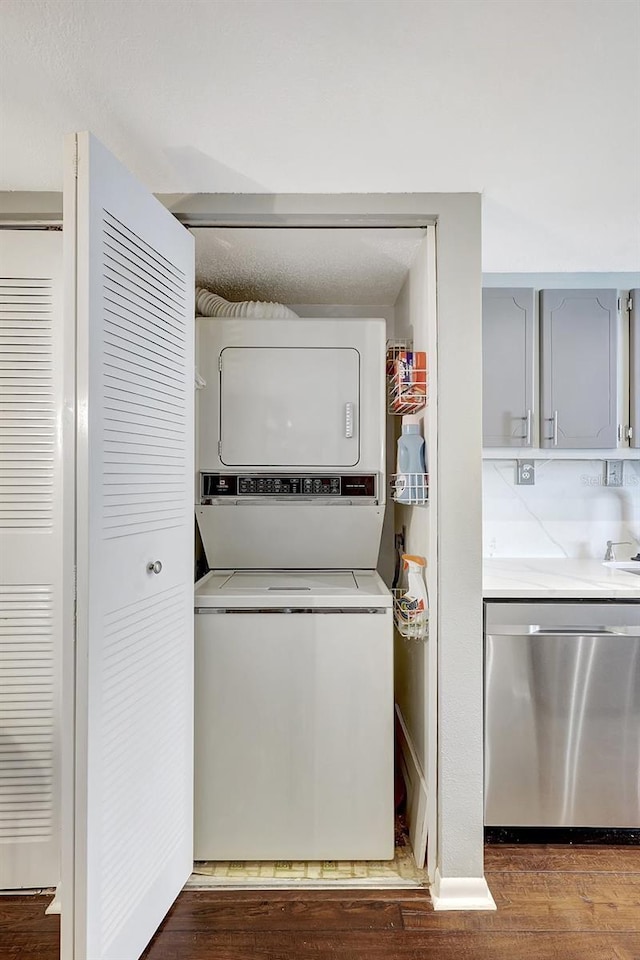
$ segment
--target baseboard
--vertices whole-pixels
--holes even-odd
[[[428,790],[423,770],[404,719],[398,705],[396,703],[396,730],[401,770],[407,791],[407,824],[417,866],[423,868],[425,863],[427,836],[427,812]]]
[[[431,896],[434,910],[497,910],[496,905],[484,877],[441,877],[437,868],[434,882],[431,888]]]
[[[61,915],[62,911],[61,896],[61,884],[58,884],[55,891],[54,897],[50,904],[46,907],[45,914],[48,915]]]

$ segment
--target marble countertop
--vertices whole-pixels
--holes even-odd
[[[483,560],[483,594],[485,599],[500,598],[594,599],[599,598],[640,599],[640,575],[604,566],[600,561],[591,559],[540,558],[492,558]]]

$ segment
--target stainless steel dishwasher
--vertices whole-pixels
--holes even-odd
[[[486,826],[559,827],[640,827],[640,601],[622,602],[490,602],[485,605],[485,820]]]

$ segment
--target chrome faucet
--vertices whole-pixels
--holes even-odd
[[[631,545],[631,541],[621,541],[615,542],[608,539],[606,543],[607,545],[604,560],[606,562],[611,561],[615,561],[615,556],[614,547],[621,545],[627,544]]]

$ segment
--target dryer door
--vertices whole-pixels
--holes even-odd
[[[227,347],[220,355],[220,421],[221,434],[220,457],[223,464],[234,467],[273,467],[320,468],[357,466],[360,458],[359,402],[360,386],[360,354],[354,348],[337,348]]]

